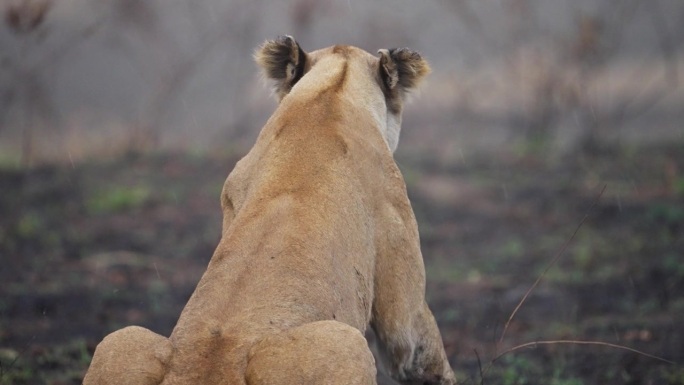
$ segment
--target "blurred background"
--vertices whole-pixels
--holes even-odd
[[[419,51],[432,64],[433,72],[405,110],[402,136],[396,158],[403,172],[419,223],[428,277],[428,298],[440,325],[450,359],[463,383],[638,384],[684,384],[684,87],[684,3],[680,0],[447,0],[413,1],[295,0],[272,2],[260,0],[0,0],[0,345],[0,384],[79,384],[97,342],[106,334],[128,324],[141,324],[167,336],[208,262],[220,235],[219,189],[236,161],[247,152],[276,104],[251,57],[255,48],[266,39],[290,33],[306,51],[343,43],[369,50],[406,46]],[[670,364],[627,351],[596,346],[550,345],[504,355],[488,368],[489,362],[507,349],[530,340],[597,340],[630,346],[675,362]],[[504,324],[526,291],[542,273],[544,278],[515,316],[502,338]],[[564,249],[562,257],[545,273],[547,265]]]

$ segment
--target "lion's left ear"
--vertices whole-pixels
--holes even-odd
[[[275,90],[280,101],[287,94],[298,80],[303,76],[307,58],[306,54],[293,37],[287,36],[280,36],[275,40],[269,40],[263,43],[256,51],[254,55],[255,60],[261,67],[264,73],[267,78],[275,81]]]
[[[405,48],[395,49],[380,49],[378,52],[380,55],[379,67],[380,77],[386,90],[390,93],[395,93],[398,91],[407,92],[416,87],[431,70],[427,61],[423,59],[419,53]]]

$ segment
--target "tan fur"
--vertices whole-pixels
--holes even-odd
[[[430,68],[417,53],[402,49],[400,54],[386,53],[385,61],[353,46],[335,46],[305,54],[293,38],[285,37],[265,43],[256,55],[267,76],[275,81],[280,104],[264,127],[251,151],[238,163],[226,181],[221,198],[224,217],[222,238],[207,268],[168,340],[140,327],[133,333],[114,332],[99,345],[83,384],[224,384],[228,385],[323,384],[375,384],[375,363],[362,334],[370,324],[377,334],[390,375],[404,384],[451,384],[455,383],[435,321],[425,301],[425,276],[416,223],[406,192],[404,181],[391,155],[398,137],[399,113],[404,93],[417,84]]]

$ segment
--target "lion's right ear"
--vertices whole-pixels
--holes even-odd
[[[406,48],[395,49],[381,49],[377,52],[380,54],[379,67],[380,78],[383,84],[384,90],[389,102],[390,107],[394,106],[399,109],[401,101],[406,93],[416,88],[419,84],[431,70],[429,64],[421,56],[418,52],[412,51]]]
[[[303,75],[307,59],[306,54],[295,40],[290,36],[280,36],[275,40],[269,40],[263,43],[255,52],[254,57],[268,79],[275,81],[275,91],[280,101],[283,98]]]

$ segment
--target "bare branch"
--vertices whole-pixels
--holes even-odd
[[[480,357],[476,349],[473,349],[477,359],[480,376],[480,385],[484,385],[484,374],[481,362]]]
[[[562,344],[602,346],[624,350],[663,362],[674,365],[675,362],[629,347],[605,342],[597,341],[569,340],[542,340],[540,341],[534,341],[515,346],[502,352],[492,359],[492,364],[505,355],[524,348],[534,348],[540,345],[558,345]],[[489,369],[489,365],[485,370],[485,373]]]
[[[652,7],[648,8],[652,21],[654,30],[658,36],[658,40],[663,56],[666,60],[666,77],[667,83],[670,87],[674,88],[678,86],[678,67],[675,58],[676,43],[670,32],[663,14],[662,9],[658,0],[652,0]]]

